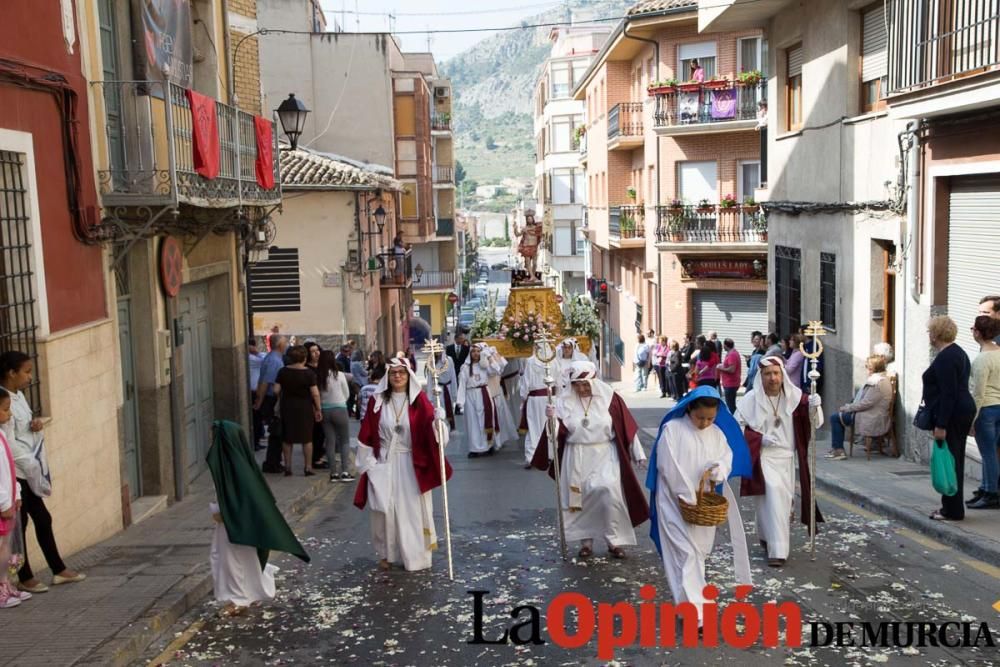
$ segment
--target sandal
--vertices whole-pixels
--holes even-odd
[[[955,520],[946,516],[939,511],[935,511],[929,515],[929,519],[937,521],[951,521]]]
[[[591,547],[585,546],[579,550],[578,555],[579,559],[587,559],[593,555],[593,551]]]
[[[618,559],[626,559],[626,554],[623,548],[619,546],[614,547],[609,547],[608,552],[613,558]]]
[[[390,566],[389,562],[385,559],[381,559],[378,563],[378,568],[381,570],[389,570]]]
[[[778,558],[771,558],[767,560],[770,567],[777,568],[784,566],[786,559]]]

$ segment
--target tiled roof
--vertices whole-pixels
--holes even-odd
[[[697,8],[697,0],[644,0],[634,5],[627,10],[627,15],[632,16],[672,9],[677,9],[687,7]]]
[[[380,172],[376,168],[360,166],[328,155],[299,148],[293,151],[282,145],[280,160],[282,186],[286,188],[305,187],[321,189],[371,189],[402,190],[402,185],[389,174]]]

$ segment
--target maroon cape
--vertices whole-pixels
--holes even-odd
[[[616,392],[612,398],[609,409],[612,420],[618,454],[623,494],[633,528],[649,519],[649,507],[641,486],[632,468],[630,450],[632,442],[638,430],[638,426],[621,397]],[[547,470],[550,477],[555,479],[554,466],[549,462],[548,445],[548,429],[544,429],[531,463],[536,469]],[[561,467],[563,463],[565,446],[568,431],[560,420],[558,439],[558,454]]]
[[[440,454],[433,427],[434,409],[426,395],[422,391],[410,406],[409,414],[412,443],[412,458],[414,471],[421,494],[429,491],[441,485]],[[374,408],[375,397],[371,397],[358,438],[361,443],[373,448],[375,457],[379,458],[381,445],[379,430],[380,411],[376,412]],[[361,510],[366,506],[368,495],[367,473],[360,475],[353,504]],[[451,478],[453,470],[446,459],[445,464],[447,479]]]
[[[793,424],[795,453],[798,460],[799,481],[801,496],[800,521],[808,527],[810,522],[809,511],[812,494],[809,476],[808,449],[811,429],[809,415],[808,396],[803,394],[800,404],[793,412]],[[744,433],[748,445],[752,463],[752,477],[742,479],[740,492],[741,496],[765,495],[765,483],[760,459],[763,435],[747,426]],[[816,509],[816,518],[817,524],[824,521],[817,504]]]

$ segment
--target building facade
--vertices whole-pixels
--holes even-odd
[[[553,28],[549,36],[552,46],[535,87],[533,103],[536,150],[535,179],[535,197],[539,204],[536,211],[537,219],[545,225],[551,249],[550,267],[557,291],[570,295],[584,293],[590,266],[586,227],[587,199],[585,169],[580,163],[581,144],[585,142],[584,103],[572,97],[574,89],[610,32],[610,26],[584,23]]]
[[[585,163],[593,276],[609,284],[600,354],[608,378],[631,379],[638,335],[651,331],[674,338],[716,331],[721,339],[732,338],[740,351],[747,350],[751,331],[766,328],[767,225],[753,198],[760,183],[760,139],[757,127],[757,105],[765,99],[760,83],[739,75],[761,70],[767,48],[760,29],[753,28],[710,34],[699,34],[697,3],[689,0],[655,0],[634,5],[609,37],[576,88],[575,97],[586,102],[586,145],[580,159]]]

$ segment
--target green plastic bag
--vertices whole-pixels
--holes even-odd
[[[951,496],[956,494],[958,490],[955,462],[954,457],[943,440],[935,440],[932,447],[931,462],[931,473],[933,489],[944,496]]]

